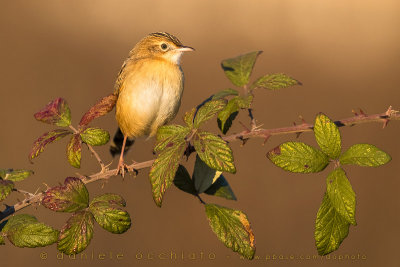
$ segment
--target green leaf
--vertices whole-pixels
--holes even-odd
[[[85,185],[79,178],[73,177],[67,177],[64,182],[64,186],[58,186],[50,188],[43,193],[43,197],[41,202],[43,206],[57,212],[72,212],[84,209],[88,207],[89,199],[89,194]]]
[[[71,113],[67,103],[64,99],[60,98],[56,98],[56,99],[52,101],[48,104],[41,110],[38,112],[34,114],[35,120],[36,119],[45,123],[51,124],[62,127],[68,127],[71,123]]]
[[[2,232],[5,233],[12,244],[18,247],[27,247],[31,248],[36,247],[42,247],[47,246],[56,242],[59,232],[51,227],[37,221],[37,219],[33,216],[25,214],[17,214],[19,215],[12,216],[4,227]]]
[[[19,214],[15,215],[10,218],[5,225],[2,230],[3,233],[6,233],[11,229],[19,225],[23,225],[31,223],[34,223],[38,222],[37,218],[35,216],[27,214]]]
[[[104,194],[93,199],[88,207],[93,214],[95,219],[100,226],[106,230],[112,233],[119,234],[126,232],[130,228],[131,224],[131,219],[128,213],[119,207],[125,207],[126,203],[124,199],[121,196],[113,194]]]
[[[202,124],[210,119],[217,114],[224,108],[226,104],[225,100],[221,99],[217,99],[219,100],[212,100],[207,102],[199,108],[194,118],[193,127],[195,128],[199,128]]]
[[[221,65],[223,69],[225,74],[231,82],[235,85],[240,87],[248,84],[251,73],[258,55],[262,53],[262,51],[255,51],[233,58],[227,59],[222,61]]]
[[[217,180],[203,193],[207,193],[206,194],[220,197],[225,198],[229,200],[237,200],[236,195],[235,197],[234,193],[229,184],[223,175],[221,174]]]
[[[81,252],[86,249],[90,242],[93,236],[93,216],[91,212],[85,210],[74,213],[68,220],[61,230],[58,240],[57,246],[58,250],[68,255],[77,254]]]
[[[271,90],[275,90],[289,87],[295,85],[302,85],[300,82],[282,73],[277,73],[275,74],[271,74],[263,76],[258,79],[251,85],[250,89],[257,88],[263,88]]]
[[[239,94],[237,90],[229,88],[230,89],[225,89],[218,92],[212,96],[212,100],[215,100],[227,97],[228,96],[237,96]]]
[[[110,137],[109,133],[106,131],[100,128],[86,128],[80,135],[83,142],[89,145],[96,146],[100,146],[105,144],[109,141]]]
[[[203,161],[210,167],[216,170],[220,171],[224,171],[232,173],[236,173],[232,151],[225,141],[221,138],[213,134],[208,132],[202,131],[197,133],[194,137],[193,141],[195,149],[202,161]]]
[[[267,157],[277,166],[287,171],[298,173],[303,173],[320,172],[327,166],[329,162],[328,158],[325,154],[318,150],[304,143],[300,142],[286,142],[276,147],[267,153]]]
[[[25,179],[35,173],[31,170],[17,169],[18,170],[10,169],[0,169],[0,177],[4,179],[4,180],[15,181],[13,182],[20,181],[21,181]]]
[[[349,181],[348,180],[344,171],[342,168],[337,168],[328,175],[326,182],[327,182],[327,194],[329,197],[332,205],[339,214],[348,222],[356,226],[355,214],[356,202],[355,194]]]
[[[37,139],[34,143],[30,153],[29,158],[31,160],[38,156],[41,152],[42,153],[47,145],[52,143],[72,133],[71,131],[61,129],[57,129],[52,131],[45,133]]]
[[[109,205],[116,205],[121,207],[125,207],[126,206],[126,202],[123,198],[123,197],[117,194],[105,193],[92,199],[91,203],[89,204],[91,205],[94,203],[98,202],[105,203]]]
[[[322,113],[319,113],[316,118],[314,128],[314,132],[316,140],[322,151],[332,159],[336,159],[340,156],[341,148],[341,138],[339,130],[335,123],[330,120],[327,116]]]
[[[194,116],[197,110],[198,109],[194,108],[190,111],[186,112],[184,117],[184,121],[191,130],[193,127],[193,122]]]
[[[8,220],[3,220],[0,224],[0,245],[5,245],[5,241],[4,241],[6,234],[7,233],[3,232],[3,229],[6,224],[7,224]]]
[[[171,147],[177,144],[184,142],[185,137],[189,134],[190,130],[188,127],[186,127],[179,125],[167,125],[159,127],[159,128],[157,132],[157,142],[154,151],[161,151],[168,147]]]
[[[218,121],[217,119],[219,129],[221,130],[223,134],[226,134],[229,129],[231,126],[233,121],[236,117],[238,113],[240,108],[239,109],[238,101],[239,97],[235,97],[231,99],[230,99],[226,106],[225,107],[218,115]]]
[[[195,188],[198,193],[202,193],[205,191],[218,179],[222,172],[211,168],[205,163],[200,159],[199,155],[196,155],[196,159],[193,174],[192,176]]]
[[[225,134],[226,134],[232,125],[233,122],[239,112],[237,111],[236,111],[232,113],[227,117],[226,118],[227,113],[223,114],[220,113],[222,112],[218,113],[221,114],[221,119],[218,115],[217,122],[218,127],[224,135]]]
[[[237,101],[239,108],[243,109],[248,108],[250,108],[253,100],[253,95],[251,94],[248,95],[244,97],[244,96],[237,97]]]
[[[14,183],[12,181],[0,179],[0,201],[3,201],[12,191],[14,187]]]
[[[196,189],[195,189],[193,181],[190,177],[189,173],[183,165],[179,165],[179,166],[176,172],[173,182],[176,187],[183,191],[193,195],[197,195]]]
[[[226,106],[225,105],[224,109],[219,112],[217,121],[219,129],[221,130],[223,134],[226,134],[229,129],[231,126],[233,121],[236,117],[238,113],[240,108],[250,108],[253,98],[252,94],[247,96],[248,97],[237,96],[230,99]]]
[[[390,155],[389,155],[375,146],[368,144],[355,144],[342,154],[340,158],[340,162],[342,165],[351,164],[362,166],[376,167],[388,163],[391,159]]]
[[[171,185],[174,178],[179,165],[179,163],[185,149],[186,142],[183,140],[176,140],[176,142],[171,146],[166,147],[159,155],[152,165],[149,175],[150,181],[152,188],[153,198],[157,206],[161,207],[163,196],[167,188]]]
[[[218,239],[235,252],[237,252],[249,259],[253,259],[255,252],[255,239],[249,222],[246,215],[240,211],[227,208],[213,204],[205,204],[206,214],[213,232],[217,235]]]
[[[69,143],[67,146],[67,158],[70,165],[76,168],[80,168],[81,161],[82,141],[82,140],[79,134],[74,134],[71,138]]]
[[[347,237],[349,230],[349,224],[335,209],[332,204],[330,199],[327,194],[325,194],[317,215],[315,229],[315,239],[316,245],[319,255],[325,255],[330,253],[338,249],[343,240]]]

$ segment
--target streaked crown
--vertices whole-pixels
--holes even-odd
[[[131,59],[156,58],[161,58],[172,62],[178,64],[181,56],[182,52],[188,51],[192,51],[195,49],[183,45],[178,38],[171,34],[164,32],[157,32],[149,34],[145,37],[135,45],[135,47],[131,50],[129,55]]]
[[[183,46],[179,39],[176,37],[168,33],[164,32],[155,32],[157,33],[152,33],[148,35],[159,39],[162,40],[168,41],[174,44],[178,47],[179,47]]]

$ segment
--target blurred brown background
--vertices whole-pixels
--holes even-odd
[[[184,113],[214,92],[231,86],[220,68],[220,60],[254,50],[263,50],[253,74],[253,79],[267,73],[284,72],[301,81],[305,85],[274,92],[260,90],[255,93],[254,113],[259,123],[268,128],[288,126],[301,115],[310,123],[321,110],[334,120],[352,116],[351,110],[361,108],[368,113],[384,112],[390,104],[396,109],[400,108],[399,74],[400,64],[399,1],[288,1],[284,0],[244,1],[93,1],[86,0],[52,1],[1,1],[0,24],[1,139],[0,168],[32,168],[36,174],[17,186],[32,192],[45,183],[54,186],[78,171],[68,165],[65,155],[66,140],[53,144],[31,165],[26,159],[35,138],[54,127],[35,121],[32,115],[55,97],[64,97],[70,105],[74,124],[78,123],[82,114],[101,97],[112,92],[116,75],[128,52],[140,38],[153,31],[166,31],[178,36],[184,44],[195,47],[197,52],[185,54],[183,61],[186,83],[181,109],[175,121],[179,124]],[[344,149],[355,143],[369,142],[376,145],[394,157],[388,165],[378,168],[346,167],[347,172],[357,196],[357,227],[351,227],[349,235],[339,250],[331,255],[331,259],[303,260],[299,258],[317,254],[314,244],[314,221],[325,187],[325,178],[330,168],[319,174],[305,175],[287,173],[271,164],[264,155],[267,151],[282,142],[295,139],[294,135],[273,138],[263,147],[261,139],[250,140],[243,148],[239,143],[232,143],[238,171],[236,175],[226,175],[239,201],[234,202],[208,197],[204,200],[245,211],[250,219],[256,238],[258,260],[250,262],[243,260],[217,240],[208,225],[203,207],[198,200],[172,187],[167,193],[162,208],[157,208],[152,200],[147,170],[141,171],[137,178],[112,178],[101,190],[101,182],[88,185],[92,197],[103,192],[119,193],[127,199],[127,208],[133,219],[133,227],[124,235],[112,235],[96,225],[94,238],[85,252],[95,258],[86,260],[57,259],[56,246],[32,249],[18,249],[8,243],[0,248],[2,266],[37,266],[45,264],[58,264],[62,266],[157,266],[185,264],[189,266],[253,265],[320,266],[399,266],[398,248],[400,215],[398,195],[400,183],[400,122],[392,122],[384,131],[381,124],[368,124],[341,129]],[[33,214],[54,227],[61,228],[69,214],[54,213],[41,207],[29,207],[21,212]],[[139,140],[127,156],[128,160],[144,161],[152,158],[153,140]],[[95,160],[85,149],[80,173],[90,174],[100,170]],[[114,112],[93,123],[115,133]],[[157,254],[172,252],[178,253],[178,260],[157,260]],[[230,133],[240,131],[239,120],[247,124],[249,118],[242,113]],[[97,149],[106,163],[111,161],[107,146]],[[298,139],[316,146],[312,133],[305,133]],[[296,260],[264,260],[275,255],[294,256]],[[339,260],[332,257],[347,256],[365,256],[366,260]],[[4,202],[10,204],[23,196],[15,194]],[[108,253],[105,260],[95,259],[101,253]],[[197,259],[187,259],[188,253],[196,253]],[[40,259],[40,253],[47,253],[47,259]],[[115,256],[119,253],[125,255],[118,261]],[[208,259],[209,254],[217,256],[213,261]],[[208,127],[215,130],[217,125],[210,123]],[[188,164],[191,173],[192,160]],[[180,258],[183,251],[185,259]]]

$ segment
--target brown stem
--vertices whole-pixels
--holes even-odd
[[[69,125],[69,127],[74,133],[75,134],[79,133],[79,132],[76,128],[71,125]]]
[[[222,137],[226,141],[230,141],[241,140],[246,138],[257,137],[264,138],[275,135],[281,135],[286,134],[308,132],[313,130],[313,124],[303,123],[302,124],[293,126],[287,127],[268,129],[257,129],[250,131],[245,130],[239,133],[228,136]],[[340,120],[334,122],[338,127],[351,126],[364,123],[377,122],[382,123],[384,128],[390,120],[400,120],[400,113],[393,111],[390,106],[386,112],[376,114],[368,115],[364,114],[358,115]]]
[[[93,148],[91,145],[87,144],[88,147],[92,154],[93,155],[94,155],[101,167],[101,173],[106,171],[106,167],[98,154]]]
[[[12,206],[6,206],[5,210],[0,213],[0,221],[13,214],[17,211],[29,206],[32,204],[40,202],[43,196],[43,192],[36,194],[32,194],[27,192],[23,192],[26,193],[31,194],[31,196],[17,203]],[[102,172],[97,173],[89,176],[84,176],[81,180],[86,184],[99,180],[103,179],[107,179],[115,175],[116,169],[112,169],[114,170],[109,170]],[[135,163],[128,166],[128,167],[137,170],[150,167],[153,164],[154,160],[144,161],[146,162]]]
[[[87,144],[86,144],[91,152],[95,157],[99,164],[100,164],[101,168],[101,172],[105,172],[106,171],[106,167],[98,154],[93,148],[91,145]],[[78,134],[79,132],[76,128],[71,125],[68,127],[75,133],[73,134]]]
[[[307,132],[312,131],[314,125],[303,122],[302,124],[289,127],[266,129],[252,129],[251,131],[245,130],[239,133],[223,137],[225,141],[238,141],[254,137],[258,137],[266,139],[274,135],[281,135],[286,134]],[[334,122],[338,127],[351,126],[364,123],[375,122],[383,123],[385,127],[390,120],[400,120],[400,114],[390,107],[386,112],[370,115],[362,114],[336,121]],[[6,209],[2,212],[0,212],[0,221],[20,210],[34,203],[38,203],[41,201],[43,193],[36,194],[33,194],[29,197],[11,206],[6,206]],[[82,177],[82,181],[86,184],[103,179],[107,179],[115,175],[116,169],[105,170],[89,176]],[[137,170],[150,167],[153,164],[154,160],[150,160],[145,162],[135,163],[128,166],[128,169],[133,170]]]

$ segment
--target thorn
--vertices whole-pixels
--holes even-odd
[[[26,199],[27,198],[32,197],[35,195],[31,193],[23,190],[17,189],[14,190],[24,195]]]
[[[51,188],[47,185],[47,184],[43,182],[44,186],[45,184],[46,190],[46,191]]]
[[[362,109],[360,108],[359,107],[359,111],[362,116],[366,116],[366,115]]]
[[[296,133],[296,138],[299,138],[302,133],[303,132],[296,132],[295,135]]]
[[[358,116],[358,114],[353,108],[352,113],[355,115],[353,116]]]
[[[383,129],[387,126],[390,120],[388,119],[383,119],[384,123],[383,121]]]
[[[253,133],[255,131],[259,131],[257,130],[261,129],[261,127],[265,124],[261,124],[257,126],[256,126],[252,129]]]
[[[101,189],[104,189],[106,183],[108,183],[108,179],[105,179],[101,185]]]
[[[398,112],[399,111],[394,111],[392,108],[392,106],[389,106],[386,112],[385,113],[385,114],[388,118],[383,119],[383,129],[387,126],[390,120],[389,119],[392,115]]]
[[[336,168],[340,167],[340,161],[339,160],[335,160],[333,161],[334,163],[335,168]]]
[[[78,177],[79,178],[82,180],[84,180],[86,177],[83,175],[79,173],[75,173]]]
[[[297,126],[296,122],[291,123],[294,125],[292,126]]]
[[[272,135],[264,135],[264,141],[262,145],[264,146],[270,137]]]
[[[386,115],[390,117],[395,114],[399,112],[400,111],[394,110],[393,111],[392,106],[389,106],[388,110],[386,111]]]
[[[240,137],[239,138],[242,142],[241,147],[242,147],[246,144],[249,139],[250,138],[246,138]]]
[[[245,126],[240,120],[239,122],[245,130],[245,131],[250,132],[250,129]]]
[[[302,115],[299,115],[299,119],[301,120],[303,124],[306,124],[306,122]]]
[[[100,173],[104,173],[109,170],[109,165],[110,167],[113,162],[112,160],[109,164],[103,165],[102,164]]]
[[[386,112],[386,115],[390,116],[391,114],[392,116],[392,106],[389,106],[389,107]]]

